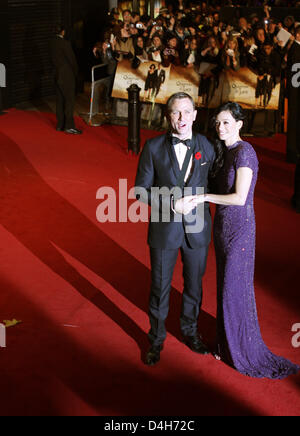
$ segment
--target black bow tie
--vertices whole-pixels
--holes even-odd
[[[190,139],[182,140],[174,136],[171,136],[171,142],[173,146],[174,146],[180,143],[186,145],[188,149],[189,148],[190,148],[192,144],[192,140]]]

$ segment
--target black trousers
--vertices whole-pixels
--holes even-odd
[[[169,302],[173,273],[177,260],[179,249],[169,250],[150,248],[151,259],[152,279],[149,307],[149,314],[151,329],[148,336],[151,344],[157,346],[162,344],[166,338],[167,333],[165,324],[169,311]],[[202,283],[202,279],[206,269],[208,252],[208,247],[193,249],[189,247],[185,239],[180,250],[182,254],[184,285],[180,323],[183,336],[194,336],[197,332],[198,322],[202,301],[203,292]]]
[[[74,116],[75,100],[76,86],[74,80],[70,80],[70,83],[64,83],[56,82],[56,108],[57,124],[57,128],[64,129],[71,129],[75,128]]]

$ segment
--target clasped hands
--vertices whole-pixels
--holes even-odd
[[[205,201],[205,196],[204,194],[202,195],[186,196],[176,201],[175,205],[175,209],[176,213],[184,215],[187,215],[196,208],[199,204],[203,204],[206,200]]]

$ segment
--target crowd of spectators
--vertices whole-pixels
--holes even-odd
[[[177,9],[171,4],[167,7],[161,8],[159,15],[155,20],[146,15],[142,16],[137,12],[114,9],[110,13],[103,40],[97,43],[93,49],[94,55],[107,65],[112,79],[118,62],[124,59],[129,59],[132,63],[132,68],[137,68],[143,61],[158,62],[164,69],[172,65],[194,68],[199,74],[199,105],[208,105],[211,89],[215,89],[218,84],[219,75],[222,70],[231,69],[237,71],[242,67],[248,67],[257,74],[256,101],[257,107],[266,107],[270,99],[272,88],[285,77],[289,51],[293,45],[300,44],[300,25],[293,16],[286,16],[282,22],[272,16],[272,8],[265,4],[261,5],[262,11],[262,18],[255,14],[240,17],[234,22],[223,21],[220,12],[220,3],[234,6],[235,1],[219,2],[210,2],[210,7],[206,1],[194,1],[186,2],[179,0],[179,5]],[[285,43],[277,38],[278,33],[283,28],[291,34],[289,41]],[[239,0],[238,4],[260,4],[257,0],[252,2]]]

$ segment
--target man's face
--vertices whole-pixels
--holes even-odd
[[[171,125],[173,133],[177,135],[181,139],[186,139],[192,134],[192,130],[193,124],[196,119],[197,115],[197,110],[194,110],[193,104],[187,97],[183,99],[179,99],[175,100],[171,108],[169,115],[169,121]]]
[[[123,15],[123,21],[126,23],[130,23],[132,18],[131,14],[130,13],[126,11]]]

